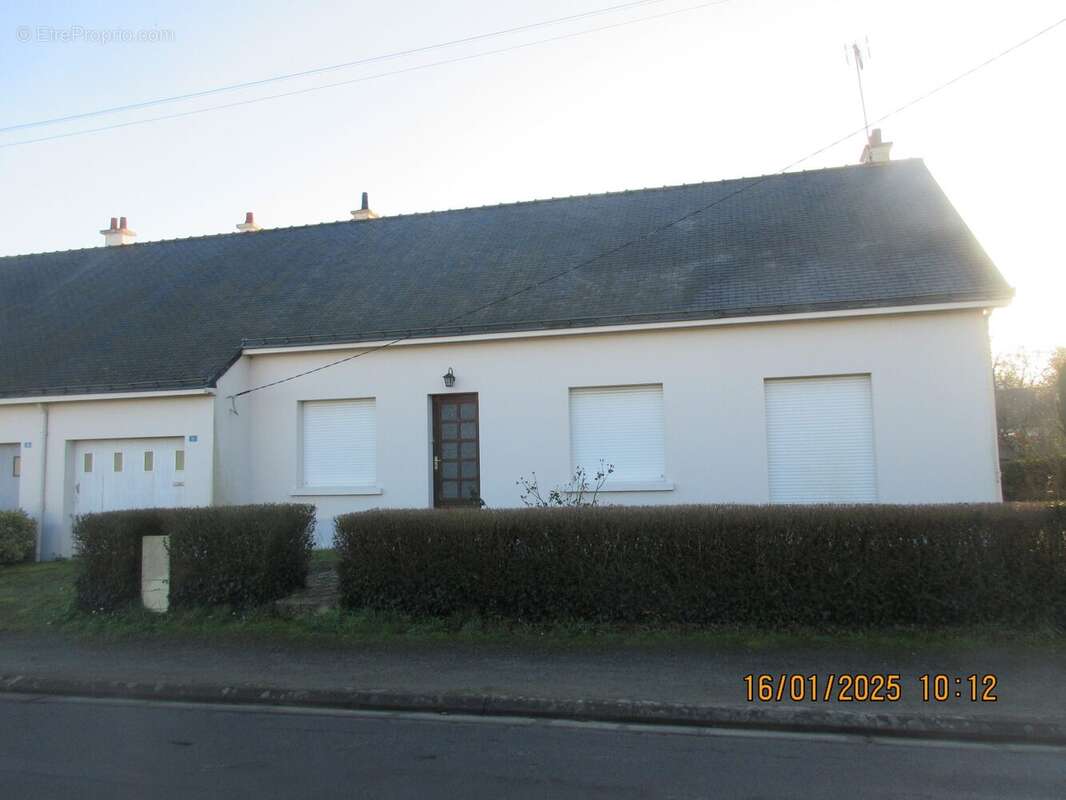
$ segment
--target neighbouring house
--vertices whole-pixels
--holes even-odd
[[[535,472],[542,486],[564,483],[577,466],[615,465],[601,498],[609,504],[1000,501],[995,406],[987,327],[989,311],[1008,302],[1012,292],[920,160],[888,161],[878,139],[859,165],[771,176],[379,218],[366,204],[342,222],[261,231],[249,214],[239,233],[136,244],[124,218],[103,231],[108,247],[0,258],[0,459],[0,501],[43,520],[42,558],[71,554],[71,518],[85,512],[131,507],[305,501],[318,506],[320,542],[328,541],[334,514],[368,508],[447,506],[481,500],[494,507],[519,505],[518,478]]]

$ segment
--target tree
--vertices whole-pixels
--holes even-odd
[[[996,391],[997,420],[1001,458],[1008,460],[1057,457],[1066,454],[1066,410],[1063,399],[1066,395],[1066,348],[1058,348],[1050,360],[1039,359],[1032,351],[1021,350],[997,356],[993,366]]]
[[[1060,432],[1066,438],[1066,347],[1057,347],[1051,359],[1051,364],[1055,374],[1055,385],[1057,393],[1057,398]]]

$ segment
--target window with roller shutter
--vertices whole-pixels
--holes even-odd
[[[871,380],[869,374],[789,379],[769,379],[764,381],[770,500],[774,503],[876,503],[878,494],[875,468]]]
[[[665,478],[665,432],[662,384],[646,385],[575,388],[570,389],[571,465],[573,471],[580,467],[589,475],[595,475],[602,464],[615,466],[610,479],[615,482],[662,482]]]
[[[350,487],[371,486],[377,482],[376,409],[375,399],[364,399],[317,401],[306,401],[301,404],[303,485],[309,487]]]

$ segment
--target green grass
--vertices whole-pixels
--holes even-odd
[[[791,649],[861,649],[873,651],[959,651],[992,647],[1066,653],[1066,632],[1055,630],[925,630],[827,631],[803,630],[772,631],[738,628],[702,628],[687,626],[614,625],[575,621],[538,625],[486,619],[471,615],[417,619],[394,613],[370,610],[347,612],[334,611],[292,618],[279,615],[268,609],[237,612],[227,608],[175,611],[161,616],[136,607],[112,614],[93,614],[76,611],[72,605],[77,564],[73,560],[0,567],[0,632],[53,632],[71,636],[107,639],[133,639],[149,637],[190,637],[203,642],[252,640],[311,646],[353,646],[372,643],[448,644],[487,644],[524,647],[593,648],[630,647],[780,650]],[[336,561],[333,551],[317,551],[314,565],[320,569]]]
[[[12,566],[0,566],[0,631],[37,631],[50,629],[59,624],[68,617],[72,606],[75,566],[72,561],[53,561],[41,563]]]

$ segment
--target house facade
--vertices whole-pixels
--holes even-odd
[[[600,499],[608,504],[1000,501],[995,413],[987,324],[990,310],[1009,301],[1011,291],[919,161],[901,161],[761,178],[378,219],[364,207],[347,222],[0,259],[5,365],[0,373],[0,454],[7,477],[0,498],[43,520],[42,558],[71,554],[71,523],[76,514],[115,508],[302,501],[318,506],[320,544],[328,543],[335,514],[379,507],[519,506],[519,479],[536,477],[542,488],[564,484],[576,470],[614,466]]]

